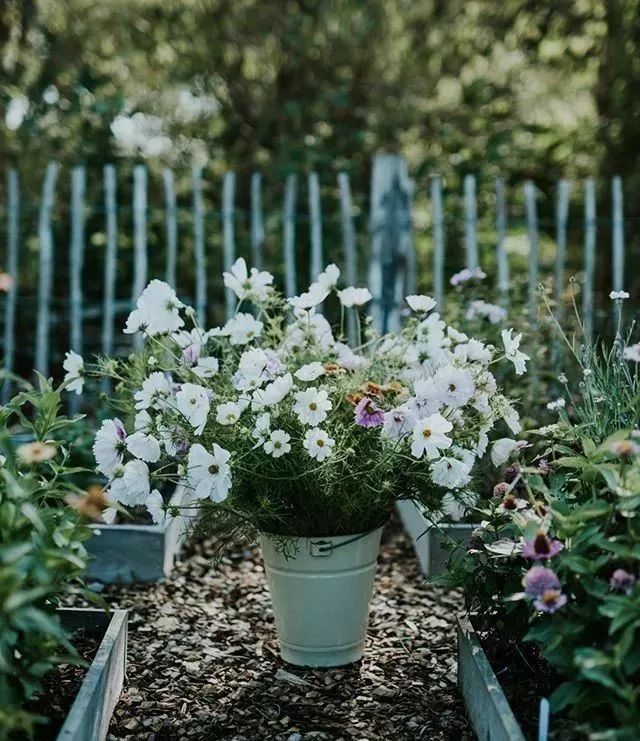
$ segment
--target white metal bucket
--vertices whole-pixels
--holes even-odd
[[[359,660],[363,653],[367,627],[369,606],[383,527],[365,535],[318,538],[299,538],[295,540],[297,550],[295,557],[287,557],[276,549],[274,537],[267,535],[260,536],[267,578],[271,593],[282,658],[289,663],[300,666],[328,667],[348,664]]]

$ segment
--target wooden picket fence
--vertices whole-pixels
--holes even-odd
[[[115,317],[128,311],[150,278],[160,277],[175,285],[180,238],[173,171],[163,171],[164,211],[164,275],[150,270],[148,243],[148,169],[143,165],[134,166],[130,207],[133,262],[130,277],[119,274],[119,246],[122,237],[116,166],[104,166],[102,184],[105,241],[103,263],[86,265],[87,172],[85,166],[74,167],[71,174],[68,268],[68,347],[80,353],[84,351],[86,317],[100,315],[100,352],[113,354]],[[369,309],[380,328],[391,329],[399,325],[402,296],[415,291],[418,281],[413,210],[415,187],[403,157],[379,154],[373,161],[369,202],[369,244],[366,277],[358,271],[357,239],[351,185],[347,173],[338,174],[337,181],[342,249],[342,272],[347,284],[367,281],[375,298]],[[222,265],[213,267],[208,259],[202,169],[196,167],[191,173],[194,306],[201,321],[205,321],[212,300],[223,299],[227,318],[235,308],[234,296],[227,290],[223,296],[209,296],[208,271],[228,270],[236,258],[236,175],[229,171],[223,178],[221,211]],[[35,341],[32,367],[47,376],[51,369],[52,302],[55,297],[54,221],[56,217],[56,190],[60,175],[59,165],[51,162],[46,169],[37,215],[37,275]],[[24,261],[21,237],[21,197],[18,171],[10,170],[7,178],[5,218],[6,248],[5,269],[13,277],[14,286],[5,299],[3,336],[4,368],[13,372],[16,358],[16,319],[21,308],[20,275]],[[299,211],[299,177],[292,173],[285,179],[282,210],[282,255],[285,293],[291,296],[306,288],[308,281],[297,269],[300,246],[297,242],[296,216]],[[597,230],[595,181],[589,178],[584,185],[583,227],[584,233],[582,308],[586,332],[592,332],[594,317],[594,283]],[[432,248],[431,291],[441,306],[446,288],[447,220],[444,207],[442,178],[435,174],[429,184]],[[528,237],[528,308],[531,324],[535,327],[539,276],[537,193],[533,181],[523,183],[524,218]],[[495,250],[497,299],[507,305],[511,283],[510,266],[505,244],[507,233],[507,198],[503,179],[495,180]],[[612,290],[622,290],[625,279],[625,221],[621,178],[616,177],[611,183],[611,230]],[[323,217],[319,174],[312,171],[307,180],[309,235],[308,241],[310,274],[315,275],[324,267]],[[554,289],[559,300],[564,286],[571,183],[561,179],[556,189]],[[467,174],[462,185],[464,263],[471,269],[479,266],[476,178]],[[265,221],[262,176],[258,172],[251,176],[249,225],[251,265],[264,268]],[[101,307],[90,306],[85,299],[85,270],[103,271]],[[117,299],[117,289],[124,278],[130,281],[130,299]],[[4,398],[10,390],[5,383]]]

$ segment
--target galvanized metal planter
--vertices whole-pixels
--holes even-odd
[[[103,638],[70,710],[57,737],[57,741],[103,741],[107,736],[110,720],[123,687],[126,667],[127,643],[127,610],[115,610],[108,616],[103,610],[91,609],[60,608],[59,612],[64,627],[71,631],[79,629],[104,631]]]
[[[468,618],[457,618],[458,672],[458,685],[466,707],[467,713],[479,741],[525,741],[526,738],[513,712],[480,642],[479,637]],[[540,741],[547,741],[549,726],[549,702],[543,697],[540,702],[540,718],[536,738]]]
[[[425,518],[415,503],[411,500],[402,500],[397,503],[397,509],[404,527],[410,537],[422,571],[425,576],[431,576],[443,573],[446,569],[446,564],[450,557],[452,551],[444,545],[448,540],[463,541],[470,537],[475,525],[467,523],[440,523],[436,526]]]
[[[89,526],[94,535],[85,543],[90,558],[85,574],[85,580],[107,583],[122,583],[153,582],[170,575],[195,518],[195,510],[191,513],[183,511],[180,515],[172,519],[165,525],[155,525],[123,524],[111,525],[93,524]],[[185,490],[178,486],[170,501],[177,505],[182,503]]]
[[[263,534],[260,538],[267,578],[271,595],[282,658],[289,663],[299,666],[328,667],[345,665],[357,661],[362,657],[366,636],[369,609],[380,544],[382,527],[372,532],[357,535],[320,538],[297,538],[291,553],[284,554],[273,537]]]

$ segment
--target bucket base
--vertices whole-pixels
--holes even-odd
[[[295,666],[321,668],[337,667],[355,663],[362,658],[364,650],[364,640],[354,645],[341,648],[334,648],[326,650],[318,649],[308,649],[304,647],[287,645],[281,642],[281,656],[284,661]]]

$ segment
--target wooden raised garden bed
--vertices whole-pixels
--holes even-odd
[[[191,525],[195,517],[195,511],[191,513],[183,511],[180,515],[170,520],[166,525],[146,524],[93,524],[89,526],[94,535],[85,543],[90,559],[85,574],[86,581],[98,581],[104,583],[131,583],[156,581],[170,574],[185,542]],[[181,505],[184,495],[184,488],[178,487],[171,498],[172,503]]]
[[[526,737],[514,713],[499,681],[481,644],[480,639],[468,618],[464,617],[457,619],[458,672],[458,685],[466,707],[468,717],[479,740],[484,741],[526,741]],[[536,738],[540,741],[544,741],[548,738],[549,718],[549,703],[544,698],[539,701],[540,713]]]
[[[469,538],[476,525],[468,523],[440,523],[436,526],[426,519],[415,503],[411,500],[402,500],[397,503],[397,509],[404,527],[410,537],[422,571],[425,576],[431,576],[443,573],[452,550],[444,545],[449,538],[461,542]]]
[[[57,741],[103,741],[107,736],[110,720],[123,687],[126,667],[127,643],[127,610],[115,610],[108,614],[101,610],[89,609],[61,608],[59,612],[63,626],[70,632],[80,630],[101,636],[100,644],[65,720],[57,736]]]

